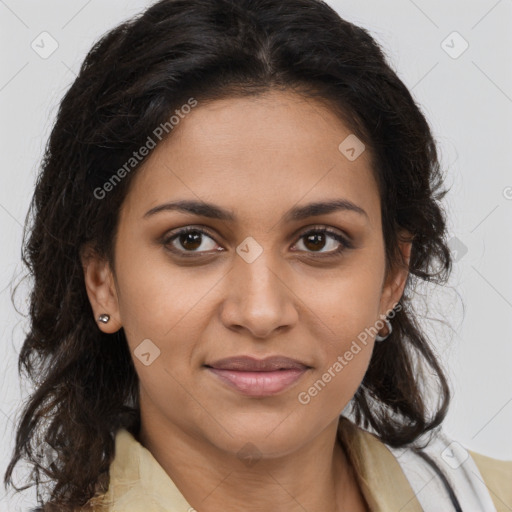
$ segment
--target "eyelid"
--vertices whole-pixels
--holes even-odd
[[[337,235],[346,239],[349,241],[350,237],[348,234],[344,233],[342,229],[332,227],[324,224],[313,224],[299,229],[294,236],[293,234],[293,238],[299,238],[312,231],[323,231],[328,233]]]

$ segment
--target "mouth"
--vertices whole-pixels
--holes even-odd
[[[274,395],[288,389],[300,379],[311,367],[299,361],[282,356],[276,356],[260,359],[247,356],[240,356],[219,360],[203,366],[219,379],[222,383],[246,396],[259,397]]]

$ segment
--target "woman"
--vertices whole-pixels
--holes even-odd
[[[368,33],[344,20],[319,0],[161,0],[140,16],[112,30],[93,47],[60,107],[35,192],[24,258],[35,281],[31,299],[31,326],[19,359],[37,385],[20,421],[13,458],[4,478],[9,484],[15,464],[24,456],[34,465],[34,481],[50,480],[39,510],[198,511],[242,510],[317,511],[510,510],[512,464],[470,453],[438,432],[451,398],[447,382],[425,334],[419,328],[411,299],[418,280],[444,283],[452,267],[441,200],[445,193],[433,138],[425,118]]]

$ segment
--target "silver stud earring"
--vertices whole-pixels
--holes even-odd
[[[384,336],[381,336],[377,334],[374,341],[381,342],[388,338],[389,336],[392,332],[392,326],[390,321],[386,318],[385,321],[386,325],[388,329],[388,333]]]
[[[98,321],[104,323],[104,324],[108,323],[110,319],[110,315],[106,314],[102,314],[98,316]]]

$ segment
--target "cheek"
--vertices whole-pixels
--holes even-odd
[[[354,296],[337,303],[333,300],[329,307],[336,308],[336,314],[331,315],[330,329],[320,328],[317,339],[322,340],[318,345],[317,351],[319,364],[309,378],[296,394],[297,402],[311,414],[325,415],[327,411],[331,411],[332,418],[340,413],[352,398],[359,387],[367,370],[372,354],[374,344],[372,328],[377,321],[375,316],[379,299],[368,295]]]
[[[137,339],[152,338],[162,343],[166,338],[173,337],[173,333],[184,326],[192,328],[197,325],[197,317],[202,318],[205,313],[205,297],[215,286],[219,276],[215,272],[199,271],[193,267],[179,267],[171,263],[163,250],[144,250],[144,248],[130,247],[126,244],[127,249],[121,252],[116,264],[119,290],[119,308],[122,322],[128,337],[135,343]]]
[[[324,323],[324,328],[334,336],[334,340],[330,345],[335,346],[338,350],[342,350],[344,344],[351,339],[355,339],[364,330],[374,325],[379,318],[380,310],[382,271],[375,261],[373,265],[367,264],[354,266],[326,279],[307,294],[307,304],[310,309],[315,312]]]
[[[320,415],[321,411],[332,410],[332,416],[339,414],[356,392],[363,378],[369,363],[372,351],[372,343],[356,343],[343,347],[341,353],[330,359],[328,364],[318,369],[312,377],[297,393],[297,400],[303,407],[308,406],[310,413],[317,409]]]
[[[366,266],[339,275],[337,279],[326,281],[319,290],[308,295],[308,308],[316,312],[321,320],[313,325],[315,339],[321,340],[317,347],[319,366],[305,385],[301,387],[297,399],[303,405],[311,404],[313,408],[330,405],[337,411],[343,408],[352,397],[362,381],[372,355],[375,331],[379,317],[381,269],[376,263],[374,267]]]

